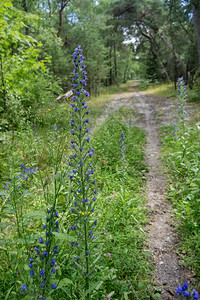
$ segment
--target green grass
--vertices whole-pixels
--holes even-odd
[[[107,275],[106,279],[107,293],[114,293],[113,299],[126,299],[126,295],[131,299],[149,299],[151,290],[151,285],[149,281],[150,271],[149,259],[148,255],[144,250],[145,233],[142,228],[146,221],[143,192],[145,187],[145,182],[144,173],[146,170],[143,151],[145,144],[145,135],[143,131],[136,127],[130,126],[125,122],[123,116],[124,110],[121,110],[100,127],[101,128],[95,133],[93,142],[96,150],[96,158],[98,189],[101,191],[100,196],[100,210],[102,231],[108,233],[105,237],[104,252],[103,258],[104,264],[109,266],[112,271],[112,275]],[[122,171],[120,160],[119,143],[122,131],[124,131],[126,141],[127,171]],[[111,257],[107,257],[107,253],[110,253]]]
[[[182,260],[186,266],[197,274],[197,282],[199,282],[200,276],[200,245],[198,237],[200,233],[200,207],[199,196],[200,178],[199,174],[200,166],[199,137],[199,131],[196,125],[190,125],[186,125],[184,129],[179,125],[179,132],[174,138],[172,125],[163,127],[161,131],[162,135],[163,153],[163,158],[166,164],[166,171],[169,176],[168,198],[172,201],[176,220],[178,225],[179,241],[179,248],[178,252]],[[200,287],[199,284],[196,288]]]
[[[0,247],[0,260],[5,262],[1,267],[0,284],[1,288],[0,299],[24,299],[19,287],[25,283],[31,284],[29,273],[28,260],[33,255],[34,247],[38,242],[45,216],[46,207],[50,206],[55,196],[56,186],[61,187],[57,196],[57,207],[60,214],[59,220],[61,232],[69,232],[71,223],[73,219],[70,213],[71,198],[70,193],[70,183],[66,175],[69,170],[68,163],[68,157],[70,153],[70,126],[69,103],[65,102],[60,104],[55,102],[46,104],[35,113],[34,120],[37,131],[37,136],[31,123],[21,124],[18,129],[12,132],[6,132],[2,142],[1,163],[1,178],[0,233],[2,237]],[[134,112],[122,109],[113,116],[97,130],[95,131],[91,141],[96,153],[94,160],[95,168],[95,176],[97,181],[98,199],[96,209],[98,213],[98,230],[101,236],[102,254],[100,258],[97,277],[102,283],[98,290],[94,290],[92,299],[101,299],[111,293],[113,299],[150,299],[151,287],[151,268],[148,255],[145,249],[145,240],[146,236],[142,228],[146,221],[146,212],[144,206],[145,201],[143,193],[145,188],[145,182],[144,173],[147,169],[144,160],[145,133],[138,128],[126,123],[127,119],[134,116]],[[57,260],[60,267],[56,275],[57,280],[66,277],[73,281],[74,271],[71,271],[71,247],[67,241],[57,241],[61,250]],[[114,96],[113,92],[90,100],[89,105],[91,112],[91,124],[95,121],[96,117],[101,114],[104,107]],[[7,199],[9,192],[2,186],[15,177],[16,184],[22,184],[17,192],[15,209]],[[39,166],[39,171],[27,181],[18,182],[17,176],[20,172],[20,167],[22,163],[31,168]],[[126,141],[127,171],[121,171],[120,152],[119,153],[121,131],[124,131]],[[65,286],[65,291],[57,288],[48,299],[66,299],[70,293],[69,288]],[[18,210],[20,227],[18,233],[15,215]],[[52,125],[56,126],[61,124],[57,138]],[[125,85],[120,89],[127,90],[129,85]]]
[[[164,97],[176,98],[177,96],[177,92],[174,87],[174,85],[173,83],[169,83],[161,84],[158,83],[153,85],[148,85],[142,86],[144,85],[139,85],[139,89],[142,90],[144,90],[150,93],[151,93]],[[188,89],[188,101],[191,102],[200,102],[200,90],[196,89]]]

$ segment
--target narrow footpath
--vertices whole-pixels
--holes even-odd
[[[149,211],[150,221],[146,228],[148,235],[149,249],[154,259],[155,269],[154,282],[157,289],[161,291],[161,295],[160,299],[165,300],[177,299],[176,292],[176,287],[183,284],[190,276],[179,264],[179,258],[177,254],[177,238],[173,228],[173,222],[171,206],[170,202],[166,200],[166,193],[167,183],[165,175],[163,173],[163,168],[160,157],[159,126],[170,124],[173,118],[173,103],[168,99],[164,100],[140,93],[134,92],[134,106],[139,115],[142,115],[136,123],[147,132],[146,160],[149,168],[149,172],[147,176],[147,189],[146,193],[147,197],[147,207]]]
[[[170,202],[166,200],[166,192],[167,184],[166,177],[163,172],[163,167],[160,158],[160,150],[159,127],[163,125],[167,125],[171,123],[173,119],[173,115],[174,107],[173,102],[169,99],[161,99],[160,97],[142,92],[138,92],[134,86],[133,86],[128,93],[119,94],[113,101],[108,104],[102,117],[97,122],[97,126],[107,118],[112,113],[122,107],[128,108],[136,112],[133,122],[138,126],[144,129],[147,135],[147,144],[145,153],[149,171],[147,175],[147,188],[146,192],[147,202],[147,208],[149,212],[149,217],[150,221],[147,225],[145,229],[148,234],[147,242],[149,251],[153,260],[155,267],[153,282],[156,290],[160,292],[160,300],[168,300],[179,299],[176,295],[176,287],[183,284],[187,280],[191,279],[191,274],[181,267],[177,253],[177,237],[174,231],[174,222],[172,216],[172,210]]]

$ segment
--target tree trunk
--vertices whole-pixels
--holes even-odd
[[[61,0],[59,12],[59,26],[57,36],[60,37],[61,33],[62,26],[62,22],[63,12],[65,8],[70,1],[71,0]]]
[[[111,86],[113,82],[112,73],[112,44],[110,47],[110,57],[109,68],[110,66],[109,75],[109,85]]]
[[[198,52],[198,56],[199,68],[200,66],[200,4],[198,0],[195,3],[195,0],[192,4],[193,14],[193,20],[196,34],[197,42]]]
[[[178,62],[182,68],[182,73],[185,74],[186,72],[186,68],[182,60],[178,54],[173,47],[172,43],[170,42],[166,36],[162,33],[159,35],[160,37],[167,46],[171,49],[173,56],[176,61],[176,65],[177,63]]]
[[[28,13],[28,9],[27,0],[23,0],[23,4],[24,10],[27,14]],[[25,34],[28,35],[29,35],[29,28],[27,25],[25,28]]]
[[[174,71],[174,87],[176,91],[177,85],[178,74],[177,61],[175,52],[174,39],[174,34],[172,26],[173,22],[172,18],[172,14],[173,4],[174,4],[173,0],[171,1],[170,2],[169,18],[170,20],[170,33],[172,48],[173,57]]]
[[[59,11],[59,27],[57,35],[57,37],[60,37],[61,33],[62,25],[62,19],[63,9],[65,8],[61,7],[61,9]]]
[[[119,84],[118,83],[117,76],[118,78],[117,69],[117,62],[116,49],[116,45],[114,42],[114,65],[115,77],[114,82],[115,80],[115,84]]]
[[[1,74],[2,88],[3,104],[4,111],[6,108],[6,97],[7,99],[6,95],[7,97],[6,92],[6,88],[4,76],[3,67],[3,62],[1,54],[0,57],[0,64]]]

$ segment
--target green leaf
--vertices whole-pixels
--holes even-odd
[[[43,211],[33,211],[35,212],[30,212],[25,215],[25,217],[28,217],[38,219],[45,219],[46,217],[46,213]]]
[[[99,281],[101,282],[94,283],[88,290],[87,289],[83,296],[85,297],[86,295],[91,293],[91,291],[98,290],[101,286],[103,283],[103,281]]]
[[[124,292],[124,299],[127,300],[129,299],[128,296],[127,292]]]
[[[7,300],[11,292],[14,287],[14,284],[8,291],[4,300]]]
[[[70,279],[66,278],[65,278],[61,280],[58,286],[58,288],[61,287],[59,288],[64,287],[65,287],[65,286],[73,284],[73,283]]]
[[[70,234],[62,233],[53,232],[53,233],[55,236],[55,238],[69,241],[74,241],[74,237],[69,235]]]

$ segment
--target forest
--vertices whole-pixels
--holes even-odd
[[[200,283],[200,244],[199,240],[200,226],[200,140],[199,136],[200,122],[200,0],[0,0],[0,9],[0,271],[0,299],[49,300],[59,299],[148,300],[199,299]]]

